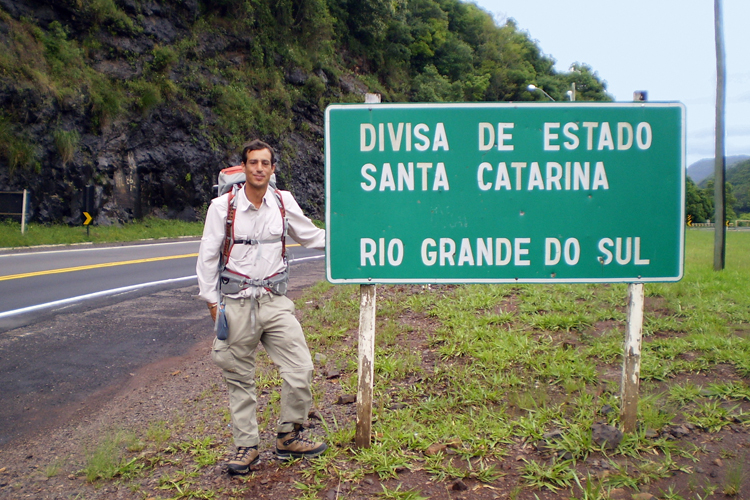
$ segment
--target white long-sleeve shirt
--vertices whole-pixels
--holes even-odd
[[[218,268],[222,245],[224,241],[229,194],[228,193],[212,200],[207,213],[196,268],[200,291],[199,296],[207,302],[217,302],[217,283],[219,272]],[[278,204],[273,191],[269,188],[264,196],[261,206],[257,208],[247,199],[244,189],[238,189],[236,196],[236,209],[234,227],[234,239],[274,240],[281,237],[283,230],[283,222]],[[263,279],[284,270],[285,264],[282,258],[282,242],[249,245],[245,244],[233,244],[226,268],[254,279]],[[317,249],[325,249],[325,231],[316,227],[304,214],[292,194],[287,191],[280,191],[288,221],[288,235],[305,247]]]

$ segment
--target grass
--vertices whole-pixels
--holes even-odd
[[[736,459],[731,461],[727,469],[727,471],[721,492],[728,496],[735,496],[739,494],[747,475],[744,468],[745,460]]]
[[[131,439],[131,435],[120,430],[107,431],[94,448],[86,451],[85,465],[82,471],[88,482],[94,482],[98,480],[108,480],[118,476],[126,476],[132,474],[143,467],[136,458],[129,459],[125,458],[125,452]]]
[[[75,153],[77,151],[80,140],[80,134],[75,130],[68,131],[60,129],[56,129],[53,134],[55,145],[62,160],[63,165],[64,165],[72,161]]]
[[[85,243],[98,243],[129,242],[149,239],[191,237],[196,237],[201,235],[203,231],[203,222],[188,222],[147,217],[142,220],[108,226],[91,224],[87,233],[86,226],[71,226],[59,224],[49,225],[34,223],[26,224],[25,233],[21,234],[21,223],[8,220],[0,221],[0,248],[28,247],[43,245],[67,245]],[[324,222],[317,220],[312,221],[318,227],[325,228]]]
[[[186,222],[175,220],[166,220],[154,218],[146,218],[141,221],[109,226],[92,226],[89,230],[89,234],[84,226],[47,225],[31,223],[26,226],[25,233],[21,234],[20,223],[7,221],[0,223],[0,247],[27,247],[41,245],[64,245],[84,243],[105,243],[134,241],[159,238],[175,238],[185,236],[201,236],[203,229],[203,222]]]
[[[679,283],[647,284],[646,315],[651,329],[643,340],[643,364],[637,433],[627,434],[613,451],[594,443],[590,431],[594,421],[618,425],[620,379],[626,285],[378,286],[378,297],[372,447],[355,449],[353,416],[331,406],[322,425],[331,450],[317,459],[286,464],[285,469],[295,475],[294,498],[320,498],[328,491],[364,489],[366,474],[377,477],[379,498],[422,498],[424,493],[403,479],[421,474],[433,482],[464,480],[507,489],[509,498],[549,498],[604,499],[612,489],[661,491],[659,498],[705,498],[715,492],[739,498],[745,481],[745,457],[714,438],[730,425],[747,426],[750,362],[750,292],[750,261],[750,234],[729,232],[726,270],[712,271],[712,233],[688,231],[685,278]],[[225,498],[218,493],[202,489],[199,477],[213,477],[229,440],[226,415],[215,408],[225,406],[223,390],[211,390],[192,402],[189,411],[205,416],[200,428],[184,429],[173,420],[151,423],[125,443],[104,449],[111,459],[84,469],[93,482],[139,480],[141,497]],[[356,393],[359,288],[320,283],[308,289],[295,303],[312,352],[322,354],[341,371],[340,393]],[[282,382],[266,357],[260,356],[257,387],[272,392],[258,412],[263,428],[278,412],[278,389]],[[716,457],[710,446],[719,446],[728,472],[715,480],[693,473],[695,467]],[[659,433],[679,424],[692,425],[701,433],[700,446]],[[323,409],[323,383],[315,380],[316,405]],[[606,465],[607,475],[590,466],[593,461]],[[678,491],[671,482],[677,476],[686,478]],[[442,451],[428,454],[438,444]]]
[[[571,458],[552,462],[525,461],[520,471],[526,488],[577,491],[578,498],[604,498],[607,490],[617,487],[639,488],[691,470],[679,461],[694,461],[690,453],[667,440],[647,438],[645,431],[629,436],[610,454],[616,461],[615,473],[596,482],[579,476],[574,465],[601,451],[591,440],[590,427],[605,406],[611,408],[606,420],[617,426],[619,373],[626,285],[501,285],[446,287],[379,288],[375,397],[385,407],[395,401],[407,402],[406,408],[396,411],[376,411],[373,448],[351,452],[354,459],[365,472],[378,474],[381,479],[398,478],[399,470],[420,467],[438,480],[473,477],[464,460],[479,457],[502,458],[504,449],[516,439],[534,443],[552,429],[563,429],[562,436],[546,445],[555,455]],[[742,256],[750,253],[750,234],[729,233],[727,268],[718,274],[711,267],[712,233],[692,231],[687,234],[686,276],[680,283],[646,284],[649,304],[658,304],[658,313],[647,307],[639,420],[645,429],[660,430],[677,421],[688,421],[707,432],[716,433],[742,416],[738,403],[747,401],[748,386],[740,379],[747,374],[750,342],[734,331],[750,322],[750,296],[747,292],[750,265]],[[297,306],[304,311],[304,328],[317,342],[345,357],[348,351],[341,341],[356,334],[357,288],[324,286],[311,291]],[[735,372],[735,380],[722,380],[705,387],[688,381],[660,390],[660,383],[710,370],[721,362]],[[422,336],[438,359],[427,373],[419,352],[406,348],[414,336]],[[421,453],[433,443],[457,442],[452,458],[441,455],[421,461]],[[417,312],[436,323],[428,332],[398,321]],[[615,393],[601,391],[603,369],[617,373],[616,379],[602,383]],[[429,378],[414,388],[403,382],[415,377]],[[731,494],[737,487],[737,478],[723,486]],[[509,297],[516,305],[516,312],[508,312]],[[601,326],[613,321],[620,326],[613,329]]]

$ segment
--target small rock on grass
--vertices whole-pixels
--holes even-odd
[[[356,395],[355,395],[350,394],[340,395],[336,402],[336,404],[342,405],[347,404],[351,404],[356,402]]]
[[[669,431],[670,434],[676,438],[681,438],[689,435],[690,434],[690,430],[684,425],[679,425],[681,426],[676,426],[671,428]]]
[[[598,445],[602,445],[609,450],[615,450],[622,440],[623,436],[622,432],[617,428],[607,424],[596,423],[592,425],[592,441]]]
[[[308,418],[316,420],[321,421],[323,420],[322,416],[320,412],[316,410],[310,410],[308,414]]]
[[[628,496],[626,492],[623,488],[615,488],[609,491],[609,496],[610,500],[628,500]]]
[[[460,479],[459,479],[453,482],[451,489],[455,491],[464,491],[468,490],[468,486]]]

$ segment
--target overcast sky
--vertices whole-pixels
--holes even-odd
[[[508,18],[515,19],[519,28],[529,34],[545,54],[555,59],[557,71],[567,71],[572,62],[588,63],[607,84],[608,92],[618,101],[632,101],[634,90],[647,90],[649,101],[681,101],[687,108],[687,166],[703,158],[714,158],[716,75],[716,62],[713,0],[490,0],[476,0],[476,4],[493,15],[500,25]],[[726,155],[750,154],[750,0],[722,0],[727,74],[726,101]]]

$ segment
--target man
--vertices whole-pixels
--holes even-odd
[[[269,183],[276,168],[276,156],[270,145],[256,139],[245,147],[242,153],[242,165],[246,180],[245,184],[213,200],[208,210],[196,268],[201,298],[207,302],[212,319],[216,321],[217,309],[224,311],[228,324],[227,340],[213,339],[212,360],[221,368],[229,393],[229,402],[236,455],[227,465],[229,474],[248,474],[251,465],[259,461],[259,437],[256,413],[255,357],[258,343],[262,343],[270,358],[278,367],[283,380],[280,415],[277,428],[276,455],[281,459],[317,456],[327,449],[327,444],[306,439],[301,436],[302,424],[307,417],[312,402],[311,391],[313,364],[301,327],[294,315],[294,303],[285,296],[287,265],[284,255],[284,217],[287,222],[289,235],[306,247],[320,249],[325,248],[325,231],[318,228],[305,216],[290,192],[269,189]],[[227,232],[227,217],[230,206],[235,207],[230,227],[231,247],[222,271],[219,266]],[[221,292],[216,291],[221,272]]]

